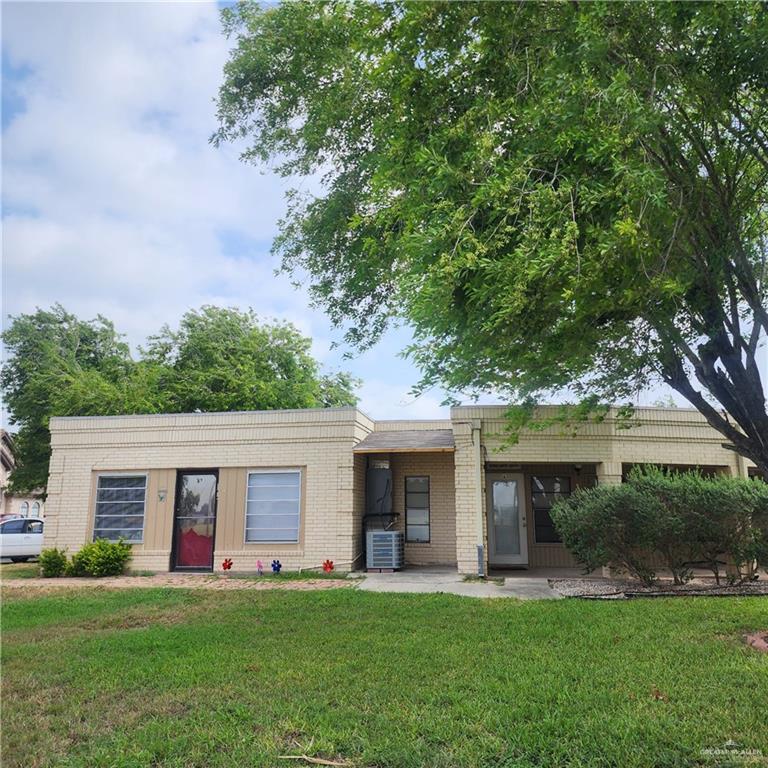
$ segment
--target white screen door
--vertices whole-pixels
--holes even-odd
[[[489,563],[499,565],[528,565],[528,550],[526,519],[524,503],[524,484],[522,475],[514,474],[489,474],[487,478],[486,491],[488,502],[488,529]]]

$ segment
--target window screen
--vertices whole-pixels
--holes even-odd
[[[540,543],[560,543],[561,539],[553,523],[550,513],[552,506],[556,500],[571,495],[571,477],[555,476],[532,476],[531,480],[532,490],[532,507],[534,516],[535,532],[535,542]]]
[[[141,543],[143,539],[143,531],[145,508],[147,479],[145,475],[123,475],[119,476],[99,476],[98,481],[93,540],[101,539],[116,540],[121,538],[134,543]]]
[[[406,504],[406,541],[413,542],[430,543],[430,496],[429,477],[406,477],[405,482]]]
[[[270,542],[297,543],[299,539],[301,493],[301,472],[297,471],[253,472],[248,474],[245,542]]]

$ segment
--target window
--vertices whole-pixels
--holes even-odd
[[[29,514],[29,505],[27,501],[21,503],[20,508],[20,513],[23,517],[27,517]]]
[[[406,541],[417,543],[430,543],[430,496],[429,477],[405,477],[406,534]]]
[[[43,522],[39,521],[32,520],[27,522],[25,533],[32,534],[43,534]]]
[[[26,520],[21,519],[7,521],[1,525],[0,530],[3,534],[20,534],[24,532],[26,524]]]
[[[283,471],[254,471],[248,473],[247,492],[245,541],[253,543],[298,543],[299,537],[301,494],[301,472],[297,470],[285,470]]]
[[[101,475],[98,479],[97,494],[93,538],[115,540],[122,538],[133,543],[141,543],[143,539],[143,527],[144,521],[147,479],[145,475]]]
[[[540,543],[561,543],[560,537],[554,526],[550,513],[551,507],[557,500],[571,494],[571,477],[555,476],[531,476],[532,492],[532,505],[534,521],[535,542]]]
[[[36,501],[36,502],[33,503],[32,508],[32,514],[34,517],[38,517],[40,515],[41,507],[40,503]]]

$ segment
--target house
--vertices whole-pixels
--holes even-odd
[[[226,558],[232,558],[236,570],[255,570],[257,560],[279,559],[286,569],[317,567],[327,558],[344,570],[363,566],[364,528],[377,521],[370,514],[389,515],[386,522],[405,532],[405,565],[448,564],[465,573],[487,572],[488,568],[544,568],[576,565],[552,524],[549,511],[554,500],[594,483],[619,483],[633,464],[651,463],[747,477],[750,463],[722,445],[725,440],[695,411],[673,408],[639,408],[635,427],[624,429],[612,410],[602,422],[581,424],[574,434],[564,434],[560,427],[525,432],[513,446],[507,438],[503,406],[461,406],[452,408],[449,419],[429,421],[374,421],[355,408],[101,417],[51,418],[52,451],[47,503],[46,543],[74,551],[93,538],[125,538],[133,544],[133,568],[155,570],[209,570]],[[383,472],[387,480],[381,509],[372,509],[378,502],[370,482]]]
[[[44,517],[44,504],[39,495],[29,494],[12,494],[6,491],[10,476],[16,466],[13,449],[13,441],[11,436],[4,428],[0,433],[0,516]]]

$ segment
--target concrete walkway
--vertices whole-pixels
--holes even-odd
[[[470,597],[493,598],[515,598],[523,600],[536,599],[560,599],[561,595],[551,589],[546,577],[537,577],[515,576],[504,578],[502,585],[495,582],[465,581],[455,570],[431,568],[407,568],[402,571],[391,573],[368,573],[357,588],[364,591],[398,593],[444,593]]]

